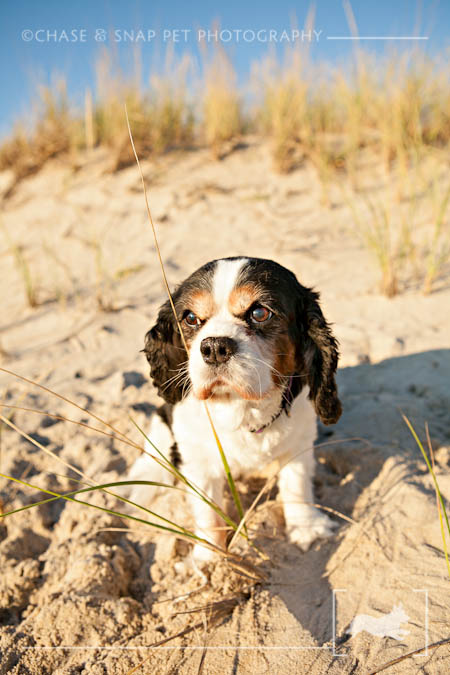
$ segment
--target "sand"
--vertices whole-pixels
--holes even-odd
[[[251,139],[249,144],[217,163],[204,150],[142,162],[169,282],[173,286],[200,265],[213,258],[241,254],[273,258],[294,271],[303,283],[320,290],[324,312],[341,343],[338,383],[345,411],[337,426],[319,429],[316,501],[338,512],[336,535],[303,553],[286,541],[275,493],[261,506],[253,522],[258,542],[271,559],[261,566],[267,581],[259,583],[238,574],[222,561],[214,566],[207,581],[180,564],[188,548],[144,526],[86,506],[60,500],[7,517],[0,525],[0,673],[126,673],[147,659],[137,673],[368,673],[395,658],[449,636],[450,579],[447,574],[433,484],[423,460],[400,414],[407,414],[423,439],[428,422],[443,496],[450,500],[449,355],[450,312],[448,275],[439,277],[433,294],[423,297],[418,281],[406,280],[400,295],[389,300],[378,293],[376,266],[354,231],[352,215],[338,187],[330,186],[331,209],[321,205],[322,189],[312,168],[305,166],[284,177],[272,172],[268,145]],[[145,429],[157,400],[142,352],[143,338],[165,296],[136,166],[110,174],[111,158],[102,149],[83,156],[76,167],[57,159],[8,194],[12,176],[0,175],[2,201],[0,328],[1,366],[44,384],[114,425],[139,444],[143,441],[129,416]],[[109,437],[31,412],[15,411],[12,421],[46,448],[99,483],[124,479],[139,451]],[[0,471],[55,492],[73,490],[75,473],[9,428],[1,427]],[[0,397],[7,402],[62,415],[100,427],[87,413],[1,372]],[[362,632],[351,638],[346,631],[358,613],[382,619],[400,604],[408,617],[401,640]],[[443,673],[449,671],[449,644],[391,666],[389,673]],[[0,478],[0,494],[5,512],[29,504],[44,495]],[[33,309],[26,304],[23,279],[4,233],[5,227],[27,260],[40,304]],[[184,522],[183,496],[170,493],[157,507]],[[85,501],[120,510],[120,502],[103,493],[91,493]],[[384,190],[386,179],[367,168],[367,184]],[[247,505],[258,487],[256,483],[238,483]],[[149,647],[186,629],[190,631],[156,648]]]

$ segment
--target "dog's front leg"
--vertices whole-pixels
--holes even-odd
[[[312,506],[314,502],[312,484],[315,463],[313,450],[309,449],[283,467],[280,472],[278,482],[280,498],[283,503],[287,534],[291,542],[297,545],[304,551],[308,550],[313,541],[318,538],[325,538],[331,535],[334,524],[327,516],[316,507]]]
[[[194,523],[195,530],[194,531],[197,536],[208,541],[217,546],[223,548],[226,540],[225,523],[211,506],[200,497],[198,493],[191,490],[189,496]],[[223,488],[223,479],[220,477],[216,478],[206,477],[198,474],[194,471],[187,474],[188,479],[198,490],[210,500],[222,508]],[[214,552],[207,547],[197,542],[194,546],[192,554],[196,562],[200,563],[211,561],[214,557]]]

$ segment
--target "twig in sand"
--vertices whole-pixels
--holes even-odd
[[[369,673],[368,675],[376,675],[381,672],[401,662],[406,659],[431,649],[435,649],[441,646],[446,644],[450,644],[450,638],[446,638],[430,645],[427,645],[419,649],[409,652],[408,653],[390,661],[377,668]]]

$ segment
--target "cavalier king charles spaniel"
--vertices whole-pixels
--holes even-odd
[[[208,262],[181,283],[173,294],[174,307],[185,338],[187,353],[169,301],[161,306],[156,324],[146,335],[145,350],[153,382],[165,403],[152,417],[148,436],[152,443],[179,468],[189,481],[221,506],[225,472],[204,404],[206,402],[233,475],[252,474],[277,459],[281,467],[278,477],[279,496],[283,503],[287,534],[290,541],[306,551],[315,539],[330,536],[334,523],[313,505],[314,442],[317,434],[316,414],[326,426],[337,421],[342,413],[335,380],[338,357],[337,343],[321,311],[318,294],[300,284],[293,273],[275,262],[259,258],[231,257]],[[213,510],[193,494],[191,501],[197,534],[221,547],[225,542],[221,521]],[[144,453],[134,464],[129,478],[167,483],[172,475]],[[149,492],[158,488],[139,485],[133,488],[131,496],[134,501],[148,501]],[[193,560],[200,562],[211,559],[211,550],[196,543]],[[154,453],[153,447],[147,443],[147,452]]]

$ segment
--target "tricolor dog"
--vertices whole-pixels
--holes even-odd
[[[338,359],[337,343],[321,310],[317,293],[301,285],[292,272],[273,261],[257,258],[233,257],[211,261],[190,275],[173,293],[173,301],[186,343],[186,350],[169,301],[161,306],[156,323],[146,335],[145,350],[153,382],[165,403],[152,417],[148,434],[153,444],[175,463],[189,480],[220,506],[225,482],[225,472],[205,408],[206,402],[233,476],[254,473],[276,459],[282,467],[278,479],[279,496],[283,504],[287,537],[305,551],[314,540],[331,535],[332,521],[313,505],[314,443],[316,436],[316,415],[327,425],[337,422],[341,413],[335,378]],[[191,501],[197,534],[218,545],[224,545],[223,524],[207,504],[193,495]],[[133,465],[131,478],[167,482],[170,474],[144,453]],[[212,555],[209,549],[196,544],[193,555],[197,561],[208,560]],[[132,497],[135,501],[148,500],[148,486],[135,486]]]

